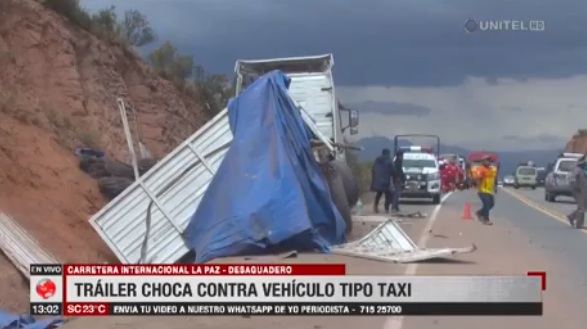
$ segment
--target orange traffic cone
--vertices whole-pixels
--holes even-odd
[[[468,202],[467,201],[464,205],[462,215],[462,219],[465,220],[472,220],[471,210],[470,207],[470,203]]]

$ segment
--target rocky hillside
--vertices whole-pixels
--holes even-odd
[[[96,182],[79,170],[71,149],[80,146],[96,147],[121,160],[129,160],[116,101],[121,96],[136,112],[142,141],[154,155],[161,156],[172,149],[210,118],[198,104],[197,99],[184,97],[172,83],[159,77],[133,51],[114,43],[105,42],[82,30],[54,12],[31,0],[0,0],[0,210],[12,215],[62,261],[91,262],[114,260],[109,251],[88,224],[86,220],[106,203],[97,189]]]
[[[567,143],[564,150],[567,152],[571,152],[582,153],[587,154],[587,129],[581,129],[576,132]]]

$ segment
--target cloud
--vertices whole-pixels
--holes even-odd
[[[525,82],[508,79],[499,79],[496,84],[491,84],[481,78],[469,78],[459,85],[439,87],[389,87],[377,86],[355,87],[338,87],[337,92],[344,103],[358,103],[370,101],[378,103],[394,102],[411,104],[434,109],[426,117],[404,116],[393,116],[371,112],[361,113],[359,132],[358,138],[381,135],[392,138],[395,134],[418,133],[428,133],[440,135],[444,143],[470,148],[482,148],[504,150],[559,148],[579,128],[587,125],[587,100],[582,92],[587,86],[587,74],[565,79],[529,79]]]
[[[334,73],[337,95],[342,101],[363,110],[359,136],[386,135],[401,133],[435,133],[441,135],[443,141],[465,147],[512,150],[548,147],[557,147],[582,125],[587,106],[584,95],[587,88],[587,40],[584,36],[583,17],[587,10],[587,0],[537,0],[531,1],[487,0],[372,0],[360,2],[355,0],[125,0],[82,0],[82,4],[92,10],[116,5],[120,11],[134,7],[147,15],[162,41],[171,40],[182,53],[190,54],[209,71],[231,73],[236,59],[257,59],[334,53]],[[544,20],[546,31],[538,32],[503,31],[464,33],[464,22],[470,18],[480,20]]]
[[[524,110],[521,107],[517,106],[502,106],[501,109],[502,110],[505,112],[520,112]],[[498,84],[494,84],[492,85],[496,85]]]
[[[358,109],[362,113],[377,113],[387,115],[396,115],[419,116],[424,116],[429,114],[433,111],[431,109],[425,106],[418,105],[410,103],[386,102],[376,102],[368,101],[370,102],[347,104],[346,107]]]
[[[235,61],[240,58],[268,58],[333,53],[336,61],[335,76],[339,85],[443,86],[460,84],[469,76],[485,77],[490,81],[506,77],[517,79],[538,78],[563,78],[587,72],[587,40],[584,36],[582,13],[587,12],[587,2],[582,0],[489,1],[475,0],[400,0],[396,1],[374,0],[360,3],[354,0],[248,0],[127,0],[123,2],[111,0],[82,0],[83,4],[93,10],[113,4],[121,9],[136,8],[146,14],[162,39],[170,39],[184,52],[193,54],[195,59],[214,71],[231,72]],[[491,20],[512,19],[545,21],[545,32],[480,32],[469,35],[464,32],[464,21],[469,18]]]
[[[533,143],[537,142],[549,144],[554,142],[560,144],[566,140],[560,137],[562,136],[558,136],[547,134],[540,134],[538,135],[529,137],[525,137],[516,135],[505,135],[501,138],[506,141],[510,141],[526,143]]]

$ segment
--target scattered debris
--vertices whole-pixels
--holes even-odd
[[[395,220],[390,219],[381,224],[371,232],[360,240],[331,248],[332,253],[386,262],[401,263],[407,263],[445,257],[454,256],[458,254],[474,252],[478,248],[474,245],[466,248],[442,248],[438,249],[432,248],[419,248],[401,228]]]
[[[391,214],[395,217],[404,218],[427,218],[428,216],[428,214],[420,212],[421,211],[415,211],[417,212],[409,213],[404,213],[400,212]]]
[[[116,159],[111,159],[105,156],[105,152],[89,148],[80,148],[74,149],[73,153],[80,159],[79,168],[95,179],[98,179],[98,184],[101,192],[107,199],[112,200],[120,194],[133,183],[136,179],[144,174],[157,164],[158,159],[152,158],[145,145],[138,140],[139,147],[142,159],[137,160],[135,156],[130,130],[123,101],[119,98],[118,102],[120,114],[124,129],[125,134],[131,155],[133,166]],[[138,126],[136,122],[136,110],[135,112],[135,123],[138,132]]]

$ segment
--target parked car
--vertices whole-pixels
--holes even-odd
[[[552,166],[552,170],[547,175],[545,179],[545,190],[544,199],[549,202],[555,202],[557,196],[572,196],[569,180],[570,175],[576,165],[578,158],[574,156],[567,156],[561,155]]]
[[[537,171],[535,167],[531,166],[519,166],[516,170],[514,178],[514,188],[517,189],[521,187],[528,187],[536,190],[537,184]]]
[[[503,186],[506,187],[510,186],[514,186],[515,180],[513,175],[509,175],[505,177],[504,176],[503,182]]]

